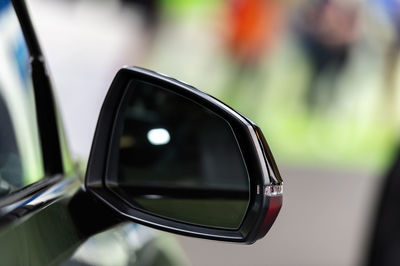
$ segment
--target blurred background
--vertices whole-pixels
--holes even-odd
[[[218,0],[30,0],[29,5],[35,26],[48,61],[72,152],[75,158],[87,160],[101,104],[116,72],[122,65],[135,65],[151,69],[179,79],[219,98],[257,123],[262,129],[273,152],[285,182],[284,205],[276,222],[266,237],[252,246],[236,245],[176,236],[192,265],[357,265],[363,262],[367,253],[381,184],[395,157],[398,143],[400,115],[399,67],[400,39],[400,2],[396,0]]]

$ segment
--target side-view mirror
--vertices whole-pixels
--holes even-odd
[[[252,243],[264,236],[275,221],[282,204],[282,180],[275,162],[261,131],[253,122],[216,99],[188,85],[160,74],[137,67],[130,67],[119,70],[105,99],[98,121],[87,169],[85,184],[87,191],[111,207],[121,218],[171,232],[197,237],[234,242]]]

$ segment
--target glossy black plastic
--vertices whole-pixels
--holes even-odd
[[[35,101],[41,146],[43,155],[44,168],[46,175],[54,175],[63,171],[59,129],[57,122],[57,118],[56,105],[53,94],[51,81],[50,80],[43,55],[25,4],[24,0],[11,0],[18,19],[20,23],[30,56],[31,72],[34,89]]]
[[[100,113],[87,169],[85,184],[88,191],[103,201],[119,214],[129,220],[171,232],[198,237],[235,242],[252,243],[266,234],[276,217],[282,204],[282,193],[271,195],[267,193],[267,186],[282,186],[282,180],[268,146],[258,127],[248,119],[214,98],[184,83],[155,72],[135,67],[128,67],[120,70],[112,83]],[[250,202],[247,212],[241,225],[237,230],[217,229],[180,222],[164,218],[141,211],[131,206],[116,193],[110,190],[106,185],[105,179],[110,160],[109,156],[111,148],[111,142],[121,103],[126,95],[128,84],[133,79],[151,83],[184,97],[214,112],[229,123],[235,135],[247,169],[250,183]]]

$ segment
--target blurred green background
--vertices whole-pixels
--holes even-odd
[[[181,79],[221,99],[259,124],[267,138],[280,163],[348,168],[360,167],[378,171],[386,168],[391,161],[397,139],[399,115],[398,100],[398,86],[397,63],[393,63],[390,57],[399,55],[392,52],[396,39],[395,24],[390,28],[390,17],[385,17],[384,3],[335,1],[160,1],[157,20],[145,30],[146,45],[140,59],[134,63]],[[337,29],[329,25],[342,16],[349,21]],[[315,94],[313,104],[307,99],[310,90]],[[321,23],[319,28],[310,23]],[[329,40],[325,35],[336,36]]]

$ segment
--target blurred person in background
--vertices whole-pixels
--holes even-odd
[[[311,110],[317,106],[322,97],[326,99],[320,105],[325,106],[334,100],[336,96],[337,82],[339,75],[345,67],[349,59],[352,46],[358,38],[359,32],[359,6],[355,3],[345,1],[333,0],[316,0],[306,5],[302,12],[300,21],[297,27],[305,51],[309,58],[311,66],[311,75],[306,94],[306,103]],[[325,76],[326,79],[322,87],[320,85],[320,78]]]
[[[280,30],[282,11],[282,7],[280,1],[272,0],[227,0],[228,8],[228,22],[227,46],[231,56],[241,68],[247,68],[256,67],[264,57],[264,55],[270,53],[277,41]]]
[[[265,87],[261,79],[265,74],[264,69],[260,69],[265,60],[274,52],[279,42],[283,26],[285,6],[280,0],[230,0],[226,2],[226,11],[227,15],[226,24],[226,31],[224,43],[229,56],[232,61],[233,73],[227,87],[230,89],[230,94],[234,101],[240,99],[242,105],[248,107],[247,113],[253,113],[255,106],[255,100]],[[251,89],[249,86],[237,86],[245,78],[251,78],[253,85]],[[246,89],[239,92],[239,87]],[[244,97],[250,97],[247,101]]]

